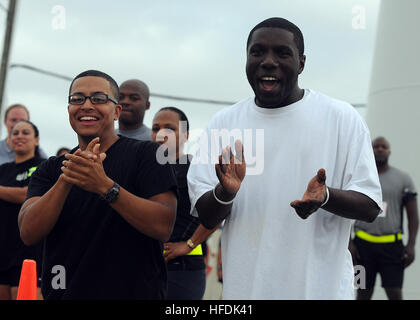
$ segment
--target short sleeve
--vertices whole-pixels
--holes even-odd
[[[147,142],[143,142],[145,146],[144,148],[139,150],[137,156],[141,161],[139,165],[135,184],[136,190],[138,190],[138,195],[147,199],[155,195],[171,191],[178,197],[176,179],[173,171],[169,163],[161,164],[156,160],[156,153],[159,146],[157,143]]]
[[[417,195],[417,192],[414,184],[412,179],[411,178],[407,173],[405,176],[404,188],[403,203],[405,204],[410,201],[416,199]]]
[[[352,190],[364,194],[373,200],[382,210],[382,192],[376,166],[369,132],[366,130],[358,134],[357,138],[354,139],[348,149],[347,162],[344,177],[344,183],[343,190]]]
[[[27,195],[25,200],[37,196],[42,196],[51,189],[51,188],[56,182],[58,178],[60,173],[56,171],[56,166],[57,158],[53,157],[48,160],[42,162],[38,167],[36,171],[32,174],[28,188]]]

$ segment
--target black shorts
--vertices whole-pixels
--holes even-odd
[[[374,243],[368,242],[355,236],[354,243],[357,247],[360,257],[358,264],[363,266],[365,268],[366,276],[366,288],[370,289],[374,287],[377,273],[379,273],[381,277],[381,283],[383,288],[402,288],[403,283],[404,267],[403,255],[404,253],[404,246],[401,240],[390,243]]]
[[[16,287],[19,285],[20,275],[21,268],[17,266],[14,266],[10,268],[5,270],[0,271],[0,285],[7,285],[12,287]]]

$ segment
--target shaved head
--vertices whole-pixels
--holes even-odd
[[[142,95],[148,102],[150,94],[148,86],[142,81],[137,79],[132,79],[130,80],[125,81],[120,85],[120,89],[127,89],[138,92],[141,96]]]
[[[375,138],[372,143],[372,145],[374,153],[376,163],[378,168],[381,167],[386,167],[388,164],[388,160],[391,153],[390,144],[384,137],[380,136],[380,137]]]
[[[124,130],[133,130],[139,128],[143,125],[143,122],[145,111],[150,108],[150,102],[149,100],[150,94],[148,86],[142,81],[137,79],[131,79],[123,82],[120,86],[120,92],[119,101],[122,107],[122,113],[119,119],[119,129]]]
[[[385,137],[381,136],[378,137],[377,137],[373,140],[372,144],[374,145],[379,142],[385,143],[388,147],[388,148],[390,147],[390,143],[389,142]]]

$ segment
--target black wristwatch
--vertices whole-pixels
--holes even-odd
[[[109,203],[115,202],[118,199],[120,191],[120,187],[115,181],[114,184],[111,189],[108,190],[102,198],[105,201]]]

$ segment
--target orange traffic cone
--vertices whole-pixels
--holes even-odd
[[[23,262],[18,290],[17,296],[17,300],[37,300],[37,278],[36,261],[27,259],[23,261]]]

